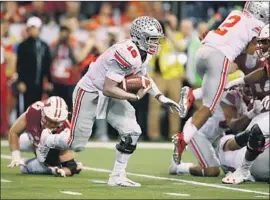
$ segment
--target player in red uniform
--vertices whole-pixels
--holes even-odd
[[[54,134],[58,134],[64,131],[69,131],[70,127],[70,123],[67,119],[68,115],[68,109],[66,103],[61,97],[53,96],[46,100],[45,102],[39,101],[31,105],[16,121],[10,129],[8,138],[10,150],[12,153],[12,160],[8,167],[13,167],[20,166],[21,172],[29,174],[52,174],[63,177],[72,175],[80,172],[81,168],[74,159],[74,153],[70,150],[66,150],[50,149],[49,154],[48,154],[44,163],[40,163],[36,157],[29,159],[24,162],[20,155],[20,151],[32,151],[36,156],[36,148],[38,148],[41,134],[45,131]]]

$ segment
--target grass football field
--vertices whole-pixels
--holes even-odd
[[[48,175],[24,175],[20,173],[18,168],[6,168],[10,161],[10,153],[5,140],[5,146],[2,140],[1,149],[1,199],[269,199],[269,185],[266,183],[252,183],[250,182],[239,185],[225,185],[220,182],[224,174],[222,173],[218,178],[196,177],[187,175],[181,176],[176,176],[168,175],[168,168],[170,164],[171,153],[172,151],[169,144],[158,143],[153,146],[142,143],[138,144],[136,151],[130,160],[127,170],[129,178],[142,184],[142,188],[125,188],[107,187],[106,182],[113,167],[115,156],[114,143],[104,144],[101,146],[97,143],[81,152],[76,154],[77,160],[82,162],[84,166],[84,170],[78,175],[74,175],[73,177],[61,178]],[[195,159],[190,152],[186,151],[183,157],[184,161],[191,161],[195,162]],[[23,158],[30,158],[34,156],[30,153],[23,153]]]

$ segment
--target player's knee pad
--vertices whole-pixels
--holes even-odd
[[[128,154],[132,154],[135,150],[136,149],[136,145],[131,144],[133,143],[132,138],[129,134],[128,136],[125,136],[123,141],[122,138],[120,142],[120,143],[116,145],[116,149],[121,152],[124,153]]]
[[[79,174],[81,170],[81,168],[78,169],[77,166],[78,168],[76,161],[74,159],[64,162],[61,163],[62,167],[64,167],[68,168],[71,172],[72,176],[74,174]]]
[[[264,151],[265,139],[265,138],[260,128],[256,123],[251,129],[250,131],[250,135],[249,135],[247,147],[248,151],[251,151],[261,153]]]
[[[248,130],[244,130],[246,131],[241,132],[236,135],[235,136],[235,140],[238,145],[238,146],[242,147],[246,146],[250,135],[250,131]]]

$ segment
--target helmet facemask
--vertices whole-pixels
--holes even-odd
[[[270,53],[270,38],[257,38],[257,40],[256,53],[257,53],[259,58],[263,60],[268,59],[269,59]]]
[[[156,54],[158,51],[160,46],[160,39],[164,37],[163,31],[161,26],[159,22],[154,18],[146,16],[142,16],[135,19],[132,23],[130,34],[132,40],[138,47],[140,49],[150,54]]]
[[[142,34],[145,36],[141,38],[143,38],[143,42],[141,42],[145,45],[142,47],[142,49],[141,46],[138,47],[150,54],[154,54],[158,53],[160,46],[161,48],[160,39],[164,37],[160,36],[148,36],[148,34],[144,33]]]

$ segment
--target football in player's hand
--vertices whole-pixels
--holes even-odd
[[[149,79],[147,77],[143,76],[136,74],[138,75],[132,75],[126,76],[123,80],[119,85],[119,87],[127,92],[133,93],[136,94],[140,88],[146,88],[151,84]]]

